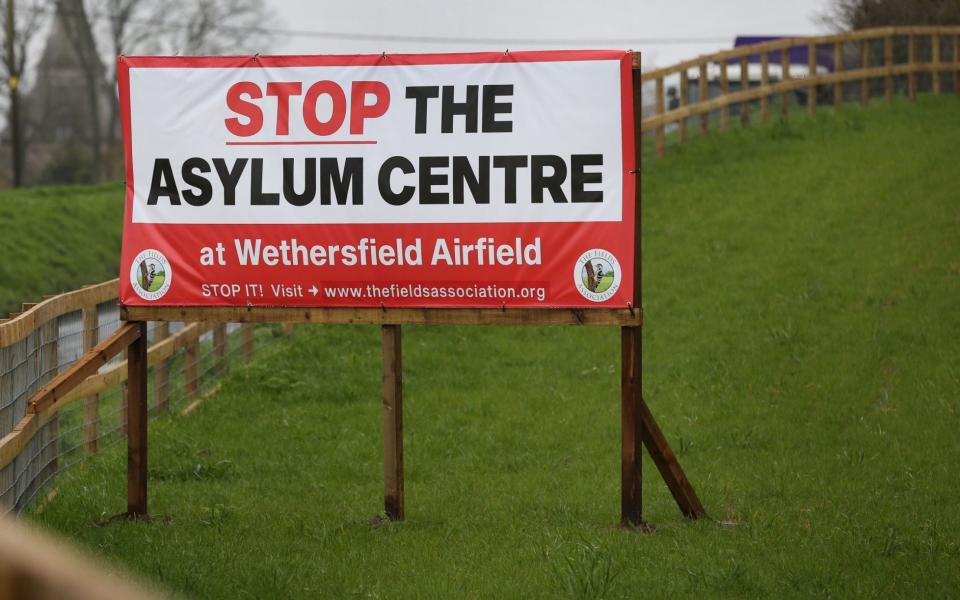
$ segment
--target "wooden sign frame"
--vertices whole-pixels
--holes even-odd
[[[128,517],[147,517],[147,371],[145,332],[147,321],[202,321],[256,323],[340,323],[381,325],[383,346],[384,466],[384,505],[386,517],[395,520],[404,520],[402,343],[401,326],[410,324],[443,325],[560,325],[620,326],[621,333],[621,525],[625,527],[644,527],[642,504],[641,455],[644,444],[683,514],[692,520],[705,516],[705,510],[642,397],[641,188],[640,184],[641,144],[641,83],[638,53],[634,53],[632,78],[636,166],[635,206],[634,287],[633,302],[625,308],[545,309],[504,308],[500,309],[412,308],[182,307],[121,306],[121,319],[136,325],[141,334],[130,344],[128,384],[129,419],[128,448]]]

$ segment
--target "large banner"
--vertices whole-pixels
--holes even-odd
[[[620,50],[467,54],[246,57],[121,57],[118,70],[126,159],[126,201],[121,268],[121,303],[143,306],[532,307],[626,307],[633,299],[635,165],[631,55]]]

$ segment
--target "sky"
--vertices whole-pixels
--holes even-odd
[[[827,27],[817,22],[817,15],[823,12],[830,0],[578,0],[485,0],[481,2],[443,0],[265,0],[276,20],[270,28],[282,30],[263,53],[285,54],[449,52],[460,51],[599,48],[640,49],[645,67],[662,66],[732,46],[735,35],[806,35],[824,32]]]

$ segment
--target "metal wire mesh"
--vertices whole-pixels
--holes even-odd
[[[127,411],[126,382],[97,395],[72,402],[43,422],[42,414],[26,419],[29,399],[46,383],[85,354],[85,344],[104,339],[118,329],[121,323],[116,302],[110,301],[97,306],[94,324],[90,330],[84,330],[83,312],[77,311],[65,314],[41,326],[21,340],[0,350],[0,437],[6,436],[19,427],[40,426],[12,461],[0,470],[0,514],[21,514],[55,478],[99,451],[103,451],[125,439]],[[227,324],[224,328],[223,344],[219,345],[213,331],[207,331],[160,364],[151,367],[148,379],[148,406],[151,417],[173,410],[204,394],[244,356],[240,324]],[[148,342],[151,346],[158,341],[157,322],[148,323]],[[187,323],[169,323],[168,336],[182,331]],[[124,358],[120,354],[101,368],[101,373],[116,366]],[[158,377],[158,370],[163,370],[166,374]]]

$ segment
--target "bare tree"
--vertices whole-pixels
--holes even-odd
[[[144,53],[163,54],[214,54],[239,51],[256,52],[270,39],[266,28],[271,21],[261,0],[178,0],[165,2],[154,0],[87,0],[88,11],[97,17],[93,33],[104,53],[104,64],[109,65],[104,82],[110,101],[108,136],[112,144],[119,141],[119,105],[116,90],[116,60],[118,56]]]
[[[138,41],[149,36],[149,25],[140,24],[146,19],[140,18],[147,3],[142,0],[107,0],[102,8],[107,18],[99,20],[106,25],[96,30],[102,39],[107,38],[109,55],[115,60],[106,60],[105,63],[108,67],[108,74],[103,83],[107,96],[110,100],[107,135],[110,142],[115,144],[119,139],[119,106],[118,97],[115,92],[116,72],[116,57],[123,55],[126,48],[129,54],[138,46]]]
[[[23,115],[21,110],[20,93],[29,57],[28,49],[31,41],[43,24],[46,14],[38,1],[15,4],[13,0],[7,0],[3,3],[2,18],[3,46],[4,50],[3,65],[6,77],[6,85],[2,87],[7,105],[7,126],[11,141],[11,179],[14,187],[19,187],[23,182],[25,151],[26,142],[23,129]]]
[[[945,25],[960,24],[960,0],[832,0],[825,12],[819,16],[821,21],[839,30],[851,30],[894,25]]]
[[[96,181],[101,177],[103,171],[102,124],[100,110],[100,92],[103,79],[104,67],[93,35],[90,18],[83,0],[56,0],[57,16],[60,20],[77,58],[83,73],[88,105],[89,133],[93,165],[93,176]]]
[[[107,141],[113,144],[119,142],[119,103],[116,88],[116,60],[120,55],[145,53],[162,54],[214,54],[242,51],[254,53],[269,39],[268,26],[270,19],[261,0],[57,0],[58,16],[64,20],[68,36],[83,67],[90,101],[89,116],[92,131],[91,142],[96,177],[102,174],[102,138],[104,134],[98,102],[101,92],[109,99],[106,133]]]
[[[271,21],[262,0],[177,0],[177,10],[173,11],[180,18],[174,18],[162,39],[165,53],[176,54],[219,54],[236,52],[253,53],[261,51],[270,38],[267,28]]]

